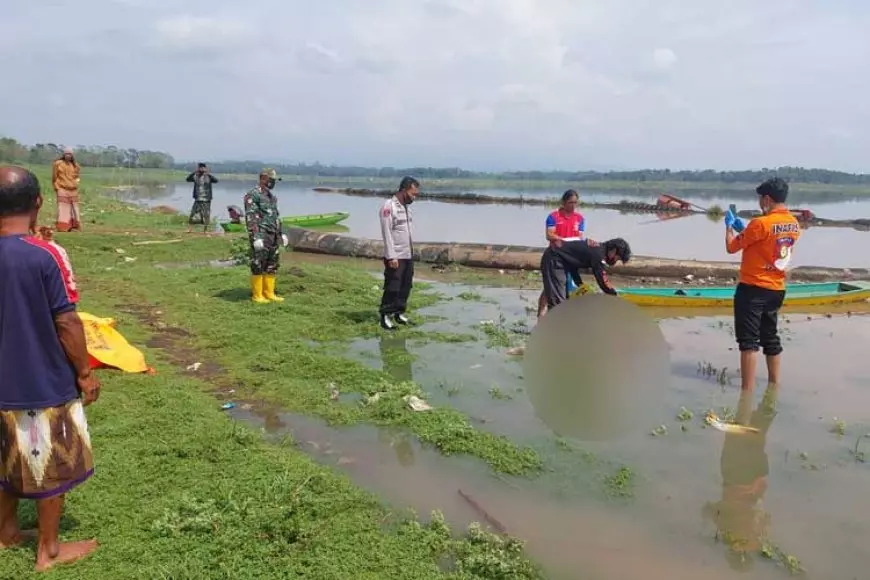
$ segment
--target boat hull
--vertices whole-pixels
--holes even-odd
[[[289,216],[282,218],[282,223],[288,226],[297,227],[318,227],[334,225],[339,223],[345,220],[349,217],[349,213],[343,212],[336,212],[334,213],[305,215],[297,216]],[[246,228],[244,223],[221,222],[220,226],[226,233],[243,232]]]
[[[626,288],[618,290],[619,296],[628,301],[640,306],[657,307],[702,308],[719,308],[732,306],[736,287],[724,287],[640,288]],[[870,299],[870,284],[855,282],[834,282],[826,283],[788,284],[784,306],[827,306],[862,302]]]

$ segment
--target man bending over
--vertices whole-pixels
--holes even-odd
[[[604,265],[614,265],[618,260],[625,264],[631,257],[630,245],[622,238],[614,238],[599,245],[585,241],[565,241],[559,247],[551,246],[545,250],[541,263],[541,269],[548,310],[567,300],[567,280],[569,275],[578,287],[583,283],[579,273],[579,269],[591,269],[596,281],[603,292],[610,295],[616,295],[617,291],[611,285]]]

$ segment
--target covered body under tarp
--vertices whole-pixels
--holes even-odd
[[[142,352],[128,343],[126,339],[115,328],[116,321],[111,318],[100,318],[84,312],[78,312],[84,326],[91,368],[114,368],[129,373],[153,373],[153,369],[148,366]]]

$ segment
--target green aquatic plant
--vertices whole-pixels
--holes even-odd
[[[514,399],[512,395],[503,391],[496,385],[492,386],[488,392],[493,399],[504,400],[509,400]]]
[[[604,477],[605,489],[606,493],[611,497],[629,498],[634,496],[635,474],[631,469],[625,466],[621,466],[614,474]]]
[[[668,429],[666,425],[663,424],[659,426],[652,430],[650,434],[655,437],[659,436],[663,436],[667,434],[668,433]]]
[[[500,314],[498,320],[494,321],[490,320],[482,322],[476,326],[487,338],[487,346],[491,348],[509,348],[516,345],[520,342],[521,336],[529,333],[528,327],[523,320],[512,323],[509,327],[505,314]]]
[[[680,407],[677,415],[677,419],[682,422],[691,421],[694,417],[694,413],[685,407]]]
[[[732,384],[732,379],[728,372],[728,367],[717,368],[710,362],[705,361],[697,363],[697,374],[701,375],[708,379],[714,379],[719,385],[724,386]]]
[[[458,299],[466,301],[483,301],[483,296],[479,292],[473,291],[463,291],[456,296]]]
[[[762,545],[760,552],[764,557],[782,566],[792,575],[799,575],[804,573],[804,568],[798,558],[785,552],[775,544],[765,541]]]

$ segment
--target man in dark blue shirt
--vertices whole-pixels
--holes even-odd
[[[37,500],[38,530],[36,569],[42,572],[57,564],[75,562],[97,548],[96,540],[58,543],[58,530],[66,493],[89,478],[94,470],[90,439],[83,407],[97,400],[101,386],[90,368],[83,325],[76,312],[78,292],[67,254],[59,245],[33,236],[42,202],[38,180],[31,172],[19,167],[0,166],[0,543],[1,548],[18,545],[25,535],[19,528],[17,510],[20,498]]]

